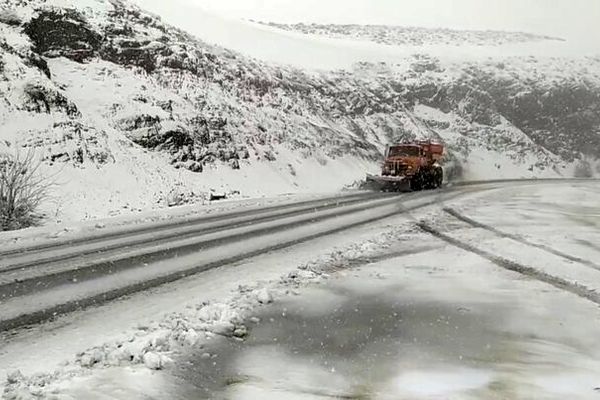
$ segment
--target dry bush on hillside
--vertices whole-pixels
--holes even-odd
[[[40,205],[48,198],[49,180],[39,173],[40,162],[36,161],[32,151],[24,155],[20,154],[12,155],[0,153],[0,231],[15,230],[36,225],[42,218],[39,212]]]

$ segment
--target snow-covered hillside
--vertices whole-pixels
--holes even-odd
[[[212,190],[256,196],[296,191],[333,191],[362,178],[365,172],[375,172],[383,147],[391,142],[418,137],[439,137],[449,145],[452,165],[460,165],[465,178],[573,176],[575,166],[583,157],[592,164],[582,172],[596,173],[594,163],[600,153],[600,57],[562,58],[537,58],[523,57],[463,62],[452,61],[421,54],[407,55],[401,62],[382,64],[369,59],[349,70],[317,71],[272,64],[206,43],[121,0],[5,0],[0,15],[0,144],[5,151],[34,149],[44,161],[44,171],[56,181],[54,202],[46,207],[51,219],[90,219],[176,204],[187,199],[202,199]],[[493,32],[486,42],[498,40]]]

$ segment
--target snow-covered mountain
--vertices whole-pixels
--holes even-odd
[[[492,45],[499,45],[545,41],[562,41],[563,39],[554,37],[521,32],[463,30],[449,29],[379,25],[360,25],[352,24],[340,25],[311,23],[285,24],[258,21],[257,23],[287,31],[313,35],[325,36],[335,38],[368,41],[388,45],[414,45],[418,46],[443,44],[455,46],[462,46],[466,44],[479,46]]]
[[[376,171],[383,147],[388,143],[416,137],[437,137],[448,144],[453,165],[460,165],[465,178],[573,176],[575,165],[580,164],[580,173],[596,173],[594,165],[600,153],[600,57],[561,58],[505,57],[465,61],[448,60],[428,54],[410,54],[398,63],[364,62],[348,70],[321,71],[268,63],[205,42],[122,0],[4,0],[0,16],[0,145],[5,149],[32,148],[44,159],[44,169],[56,182],[55,202],[49,209],[55,219],[81,219],[102,217],[179,203],[186,198],[201,198],[212,189],[252,196],[297,191],[324,191],[338,189],[363,177],[365,171]],[[496,33],[477,32],[477,37],[501,51],[504,43]],[[520,34],[504,34],[507,42],[552,39]],[[414,30],[412,36],[431,41],[431,30]],[[457,32],[439,30],[435,40],[443,41]],[[589,172],[582,158],[592,164]]]

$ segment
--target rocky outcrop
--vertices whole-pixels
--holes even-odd
[[[24,25],[24,31],[34,44],[34,51],[41,55],[49,57],[66,57],[75,61],[82,62],[95,56],[100,48],[102,40],[102,36],[91,28],[83,15],[74,9],[50,8],[39,10],[36,16]]]
[[[24,86],[23,92],[25,98],[21,108],[27,111],[39,113],[46,113],[57,112],[66,114],[69,118],[76,118],[81,116],[76,105],[68,100],[63,94],[56,90],[40,84],[33,83],[29,83]]]
[[[517,68],[499,64],[478,66],[474,65],[467,68],[463,74],[455,81],[445,85],[436,85],[422,86],[411,92],[417,96],[420,102],[447,112],[455,112],[467,120],[480,125],[494,127],[506,120],[526,134],[533,142],[568,161],[572,161],[584,155],[600,157],[600,86],[598,81],[593,82],[578,73],[563,76],[550,82],[543,76],[532,77],[522,76]],[[597,60],[589,60],[599,66]],[[505,75],[508,68],[509,76]]]

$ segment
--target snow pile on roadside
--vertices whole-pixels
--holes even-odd
[[[176,359],[178,354],[184,352],[191,347],[202,349],[207,341],[218,335],[242,341],[248,332],[246,325],[247,321],[257,322],[252,316],[258,308],[269,304],[284,296],[297,295],[297,289],[307,285],[319,283],[337,271],[349,268],[361,263],[368,262],[368,258],[380,254],[394,244],[410,239],[413,231],[412,222],[405,225],[391,227],[385,232],[373,239],[349,246],[316,259],[300,266],[274,281],[260,282],[247,286],[240,286],[229,298],[216,301],[207,301],[187,308],[180,312],[167,315],[158,322],[138,327],[123,340],[92,348],[77,355],[62,368],[49,374],[38,374],[34,376],[25,376],[18,371],[11,372],[4,386],[4,398],[12,400],[49,396],[60,391],[61,384],[75,377],[89,375],[100,369],[122,366],[143,366],[151,370],[159,370],[165,368]],[[211,357],[209,352],[202,356]]]

